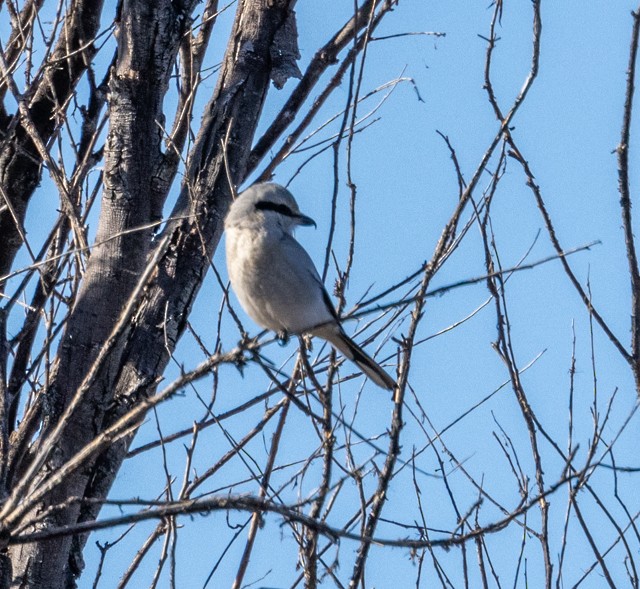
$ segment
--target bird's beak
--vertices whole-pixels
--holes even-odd
[[[299,225],[306,226],[314,226],[314,228],[317,228],[316,222],[311,218],[307,216],[302,214],[297,214],[299,215],[296,215],[297,222]]]

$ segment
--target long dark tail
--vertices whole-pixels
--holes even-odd
[[[313,334],[319,336],[328,341],[347,358],[355,363],[364,373],[369,378],[377,385],[383,388],[391,391],[395,388],[396,384],[395,380],[384,370],[359,346],[350,338],[345,334],[341,327],[337,324],[327,324],[314,329]]]

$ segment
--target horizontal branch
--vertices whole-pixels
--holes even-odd
[[[122,507],[128,505],[147,505],[158,506],[134,513],[96,521],[91,521],[10,537],[7,542],[9,546],[52,539],[151,520],[156,520],[183,515],[206,514],[218,511],[269,512],[283,516],[286,520],[300,523],[324,535],[333,540],[344,539],[383,546],[416,549],[439,547],[446,548],[461,545],[475,538],[500,531],[541,501],[572,480],[580,477],[582,473],[575,473],[563,477],[541,494],[535,496],[528,501],[523,501],[511,512],[501,519],[463,534],[452,533],[450,537],[430,540],[424,538],[416,539],[396,539],[364,536],[331,526],[317,519],[311,518],[298,510],[304,503],[285,506],[252,495],[234,496],[229,495],[188,500],[163,502],[159,505],[157,501],[120,501],[116,503]],[[102,504],[111,503],[103,500]]]

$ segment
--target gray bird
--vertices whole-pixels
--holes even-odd
[[[274,183],[258,183],[245,190],[232,204],[225,221],[227,266],[231,284],[244,310],[260,326],[280,333],[300,334],[306,333],[323,338],[329,342],[346,357],[354,362],[371,380],[382,388],[393,390],[396,382],[344,332],[330,298],[308,253],[292,236],[296,226],[315,226],[313,219],[302,214],[292,194],[286,188]]]

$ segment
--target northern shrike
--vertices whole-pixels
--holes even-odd
[[[293,238],[293,231],[298,225],[307,226],[316,224],[311,218],[302,214],[292,194],[282,186],[272,183],[258,183],[244,191],[232,204],[225,221],[227,267],[232,286],[244,310],[260,326],[280,333],[309,334],[323,338],[359,367],[375,384],[392,391],[396,382],[344,332],[330,298],[310,257],[302,246]]]

